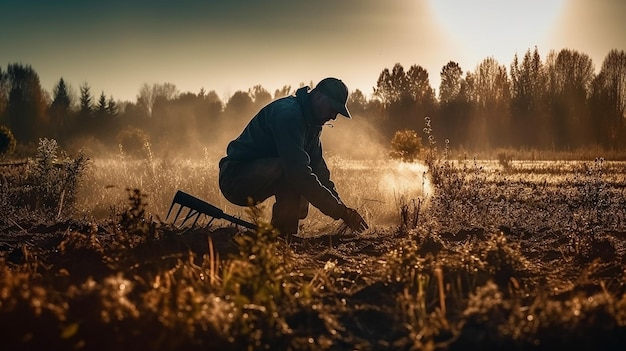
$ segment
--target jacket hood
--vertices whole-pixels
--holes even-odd
[[[314,125],[317,126],[322,126],[316,122],[312,112],[309,89],[311,89],[307,86],[298,89],[295,94],[300,106],[306,122],[310,126]]]

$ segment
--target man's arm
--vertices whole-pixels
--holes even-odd
[[[319,179],[310,166],[311,156],[305,150],[305,143],[307,128],[303,116],[295,110],[285,110],[275,111],[269,122],[272,134],[279,157],[283,163],[283,167],[287,179],[314,206],[327,215],[339,220],[346,212],[346,207],[335,195],[334,184],[332,191],[321,183]]]
[[[315,148],[310,152],[311,164],[312,171],[316,174],[321,184],[331,191],[335,197],[341,201],[339,194],[334,183],[330,178],[330,172],[324,159],[322,149],[321,143],[318,143]]]

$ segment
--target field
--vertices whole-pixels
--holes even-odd
[[[626,163],[601,159],[572,161],[454,160],[432,153],[425,162],[407,163],[385,160],[328,158],[329,166],[344,202],[365,214],[371,228],[358,236],[312,208],[297,237],[282,241],[268,225],[270,202],[248,210],[227,204],[217,189],[217,158],[207,153],[202,159],[127,159],[120,157],[105,159],[64,158],[56,153],[55,145],[43,144],[34,160],[2,166],[0,191],[0,324],[4,350],[62,349],[225,350],[261,349],[326,350],[596,349],[624,349],[626,342]],[[229,213],[260,224],[257,231],[248,231],[223,221],[200,220],[195,227],[179,227],[164,217],[178,188],[206,200]]]

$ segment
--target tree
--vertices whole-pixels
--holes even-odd
[[[406,78],[407,78],[403,67],[400,63],[396,63],[392,69],[392,71],[386,68],[381,72],[377,80],[377,84],[373,94],[380,99],[384,106],[389,106],[400,101],[402,97],[407,95],[408,93]]]
[[[439,99],[440,103],[445,104],[450,103],[458,99],[460,93],[461,87],[462,76],[463,72],[459,64],[453,61],[449,61],[442,69],[440,73],[441,80],[439,92]]]
[[[622,147],[626,146],[625,137],[626,139],[626,51],[613,49],[608,53],[603,62],[599,73],[594,79],[592,86],[592,93],[591,102],[594,113],[597,117],[594,124],[595,128],[597,141],[601,144],[607,147]]]
[[[81,121],[86,122],[88,118],[93,117],[93,99],[90,92],[90,86],[85,81],[80,88],[80,100],[79,113],[79,117]]]
[[[256,85],[248,91],[249,95],[253,101],[253,108],[257,110],[261,108],[267,104],[272,100],[272,95],[264,88],[260,85]]]
[[[511,110],[512,126],[516,132],[513,136],[515,146],[532,146],[547,147],[551,146],[551,135],[553,130],[548,113],[547,98],[546,76],[537,47],[531,54],[530,49],[526,52],[520,64],[516,53],[510,70],[511,74]]]
[[[202,105],[208,119],[216,120],[220,116],[224,109],[224,105],[222,101],[218,95],[214,90],[210,90],[203,99]]]
[[[171,83],[155,84],[151,86],[145,83],[141,87],[139,93],[137,97],[137,104],[142,107],[145,112],[146,117],[152,117],[154,105],[157,100],[166,101],[173,100],[178,95],[178,91],[175,85]]]
[[[106,104],[106,111],[108,116],[111,117],[115,117],[119,113],[119,109],[118,105],[113,98],[113,96],[111,96],[107,99]]]
[[[436,101],[434,89],[430,85],[428,72],[423,67],[416,65],[412,65],[406,73],[406,86],[409,97],[409,101],[408,116],[411,123],[406,125],[420,131],[425,127],[424,118],[428,116],[432,119],[438,121],[435,117],[436,112]]]
[[[218,94],[214,90],[210,90],[200,97],[195,108],[196,121],[197,125],[197,130],[196,130],[203,141],[209,140],[213,140],[219,136],[220,128],[217,128],[216,124],[221,122],[221,117],[224,109],[224,105]]]
[[[414,129],[421,130],[424,125],[424,117],[432,114],[435,109],[435,99],[434,92],[429,83],[427,71],[421,67],[416,65],[411,66],[406,72],[401,64],[396,63],[390,72],[386,67],[379,75],[376,88],[374,88],[374,96],[380,100],[384,108],[385,113],[384,118],[384,132],[389,135],[393,135],[397,130],[406,129]]]
[[[278,89],[275,90],[274,95],[274,99],[276,99],[287,96],[291,94],[291,86],[289,85],[284,85],[282,88]]]
[[[475,88],[473,91],[472,100],[476,109],[472,120],[474,135],[475,145],[483,147],[490,146],[505,146],[509,140],[509,126],[510,120],[509,116],[510,106],[510,87],[506,67],[498,63],[492,56],[482,61],[477,67],[474,73],[475,81]]]
[[[590,114],[588,103],[591,85],[594,78],[594,69],[592,61],[589,56],[570,49],[563,49],[557,54],[550,52],[546,61],[548,91],[551,93],[550,107],[552,111],[553,123],[555,130],[555,145],[559,148],[565,148],[581,146],[591,142],[591,135],[587,132],[591,129]]]
[[[347,104],[349,111],[354,115],[359,115],[363,116],[366,114],[367,106],[367,100],[364,94],[358,89],[349,94]]]
[[[46,112],[48,103],[47,102],[46,94],[41,87],[39,77],[33,68],[29,65],[15,64],[9,64],[7,68],[8,95],[7,106],[5,110],[5,120],[17,140],[24,143],[36,141],[40,136],[41,138],[48,129],[48,122]]]
[[[115,133],[113,121],[112,117],[109,110],[109,103],[105,94],[103,90],[100,95],[96,104],[93,109],[93,116],[92,120],[93,122],[91,126],[93,135],[102,141],[110,141],[114,137]]]
[[[71,124],[71,112],[70,108],[71,104],[71,98],[68,92],[68,89],[63,78],[61,78],[53,90],[53,100],[49,108],[49,113],[54,133],[53,137],[58,140],[61,139],[65,139],[68,135],[67,127]]]
[[[463,94],[463,89],[465,82],[462,76],[463,72],[459,64],[453,61],[449,61],[442,69],[440,73],[441,81],[439,92],[439,126],[434,130],[443,139],[449,139],[459,145],[463,144],[465,140],[465,132],[467,128],[466,122],[469,108]]]
[[[90,91],[90,87],[87,82],[83,82],[80,87],[80,95],[78,99],[78,109],[76,112],[71,124],[68,129],[70,130],[69,133],[73,136],[95,135],[99,132],[96,123],[94,111],[93,98]]]
[[[96,118],[100,119],[105,118],[105,117],[108,113],[107,106],[107,100],[106,96],[102,90],[101,95],[100,94],[95,110]]]
[[[411,99],[419,105],[426,107],[426,106],[434,104],[434,91],[430,85],[428,72],[423,67],[416,65],[412,65],[406,73],[406,85],[407,91]]]
[[[5,113],[8,103],[9,90],[8,79],[8,73],[3,72],[2,68],[0,66],[0,124],[5,123],[4,119]]]
[[[245,119],[249,118],[252,112],[254,104],[252,99],[248,93],[243,91],[236,91],[230,98],[226,104],[225,108],[225,112],[229,118],[241,119]]]

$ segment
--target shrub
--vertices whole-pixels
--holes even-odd
[[[390,157],[407,162],[415,161],[418,157],[421,151],[421,139],[415,130],[406,129],[397,131],[392,139],[391,144],[392,151],[390,153]]]
[[[504,170],[511,170],[512,164],[512,157],[509,153],[505,152],[499,152],[497,155],[498,159],[498,163],[501,165]]]
[[[149,136],[146,132],[141,129],[134,127],[129,126],[119,132],[116,139],[122,151],[127,155],[138,157],[143,157],[147,156],[148,152],[147,146],[150,140]]]
[[[63,152],[59,155],[59,149],[56,139],[39,139],[36,157],[35,157],[33,170],[30,182],[31,196],[34,197],[35,209],[39,209],[49,214],[55,214],[58,218],[63,210],[67,215],[73,210],[80,181],[89,163],[89,158],[80,151],[76,158],[70,158]]]
[[[14,167],[10,170],[3,169],[0,187],[0,211],[3,215],[0,219],[0,224],[16,215],[23,216],[27,215],[31,218],[60,220],[73,213],[79,186],[85,171],[89,163],[89,159],[81,152],[74,158],[70,158],[64,151],[59,152],[56,140],[52,139],[40,139],[34,159]]]
[[[0,155],[8,155],[12,154],[15,150],[16,146],[16,140],[13,134],[10,129],[4,126],[0,126]]]

